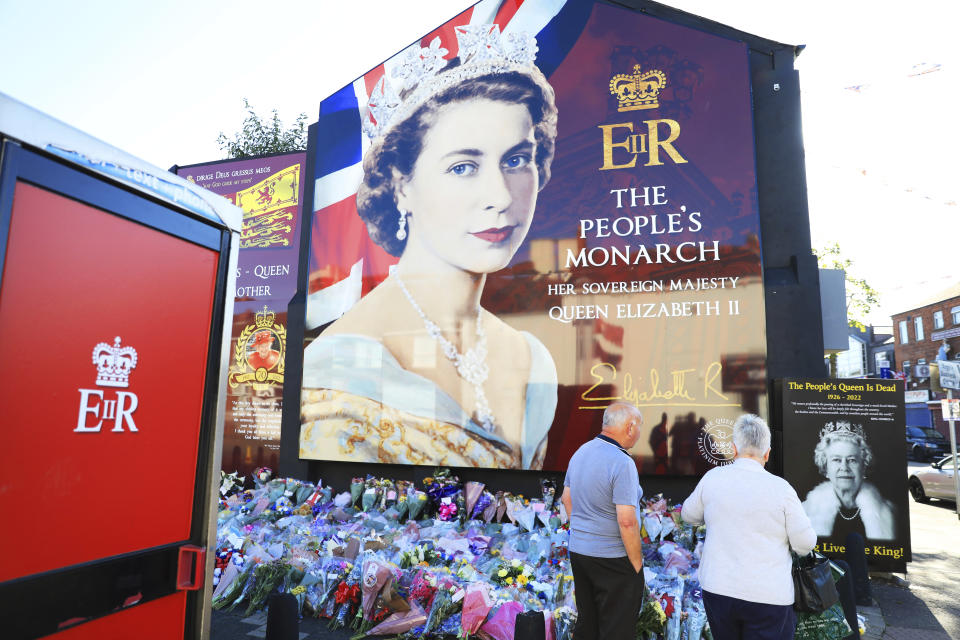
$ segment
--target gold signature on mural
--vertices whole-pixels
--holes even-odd
[[[629,372],[619,372],[615,366],[609,363],[598,363],[591,368],[591,375],[596,382],[581,394],[581,399],[587,402],[600,404],[580,406],[579,409],[605,409],[612,401],[625,401],[637,407],[664,407],[669,406],[692,407],[719,407],[726,406],[739,407],[740,403],[732,402],[720,389],[722,367],[719,362],[712,362],[704,372],[702,394],[698,397],[688,385],[690,374],[696,373],[696,369],[671,370],[665,378],[657,369],[651,368],[648,380],[634,376]],[[596,396],[592,393],[602,385],[618,386],[622,387],[621,394],[613,396]]]

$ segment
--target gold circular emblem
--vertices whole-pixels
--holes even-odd
[[[267,380],[268,373],[266,368],[260,367],[255,371],[255,377],[258,382],[263,382]]]

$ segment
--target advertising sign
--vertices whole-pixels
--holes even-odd
[[[945,421],[953,421],[960,420],[960,399],[942,399],[941,404],[942,416]]]
[[[880,570],[895,570],[911,559],[909,528],[909,509],[903,480],[906,468],[903,430],[905,422],[903,381],[823,379],[788,379],[782,381],[783,449],[791,454],[784,456],[784,477],[794,486],[818,535],[818,550],[828,555],[842,555],[848,534],[856,532],[865,538],[868,565]]]
[[[619,400],[640,408],[648,434],[630,452],[643,473],[691,475],[730,461],[729,425],[742,411],[765,411],[766,341],[747,45],[603,3],[530,1],[477,4],[326,100],[320,106],[312,220],[301,414],[300,457],[309,459],[526,469],[562,469],[578,446],[599,432],[604,408]]]
[[[231,160],[177,168],[178,175],[225,197],[245,211],[238,262],[232,345],[232,362],[226,391],[229,399],[225,421],[222,469],[246,474],[259,466],[277,467],[279,447],[286,348],[287,306],[296,289],[299,248],[299,224],[303,192],[302,177],[305,170],[305,153],[293,153],[241,160]]]

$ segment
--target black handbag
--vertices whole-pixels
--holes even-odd
[[[794,555],[792,571],[795,593],[794,609],[799,612],[812,613],[821,613],[835,604],[839,601],[839,596],[834,579],[830,561],[824,556],[816,552],[812,552],[806,556],[800,557]]]

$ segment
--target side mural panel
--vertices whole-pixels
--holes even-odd
[[[227,389],[228,401],[224,432],[222,469],[249,474],[255,467],[266,466],[276,469],[278,465],[286,348],[287,306],[296,289],[299,248],[299,224],[303,191],[302,178],[305,171],[305,153],[294,153],[242,160],[231,160],[177,168],[177,174],[226,198],[245,210],[238,263],[232,339],[232,357]]]
[[[903,381],[868,379],[829,379],[787,379],[779,382],[784,434],[784,476],[795,488],[818,535],[818,550],[828,555],[842,557],[849,533],[858,533],[864,538],[868,563],[873,570],[902,571],[911,559],[908,494],[905,487],[906,457],[904,442],[905,415]]]
[[[599,432],[603,410],[618,399],[638,407],[651,434],[630,451],[642,473],[692,476],[731,459],[731,423],[741,411],[766,413],[766,345],[750,83],[746,45],[603,3],[528,1],[478,4],[321,103],[315,166],[301,415],[300,457],[324,460],[561,470],[579,445]]]

